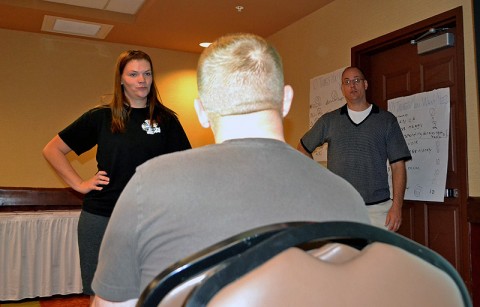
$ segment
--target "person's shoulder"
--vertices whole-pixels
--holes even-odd
[[[329,114],[342,114],[346,112],[347,112],[347,104],[343,104],[343,105],[339,107],[328,112],[327,113],[327,114],[331,113]]]
[[[374,104],[372,104],[372,113],[375,114],[375,113],[379,115],[380,116],[384,117],[391,120],[392,119],[396,119],[396,117],[394,114],[387,110],[379,107],[378,105]]]
[[[177,114],[172,112],[166,112],[164,115],[164,120],[165,118],[167,122],[172,125],[181,125],[180,121]]]
[[[166,107],[162,108],[156,106],[155,108],[154,114],[156,114],[160,115],[160,120],[163,126],[181,126],[181,124],[177,114],[172,110]]]
[[[324,116],[328,116],[330,117],[337,116],[348,113],[347,109],[347,105],[346,104],[342,105],[342,106],[332,110],[325,113]]]
[[[84,113],[87,114],[91,116],[100,116],[111,115],[111,108],[107,105],[98,105],[88,110],[88,111]]]
[[[111,117],[111,111],[109,107],[100,106],[96,106],[86,111],[77,118],[76,122],[87,122],[89,123],[97,121],[101,121],[108,117]]]
[[[385,118],[390,122],[397,122],[397,118],[394,114],[389,111],[386,111],[385,109],[384,114]]]
[[[346,105],[344,105],[338,108],[333,110],[331,110],[329,111],[320,116],[319,121],[334,121],[339,118],[341,118],[341,116],[348,113],[347,110]]]

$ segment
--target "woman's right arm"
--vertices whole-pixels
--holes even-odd
[[[109,180],[105,171],[100,171],[88,180],[84,181],[78,174],[72,166],[66,156],[72,149],[57,135],[43,148],[43,154],[46,159],[52,166],[60,177],[71,187],[76,191],[85,194],[93,190],[102,190],[102,186],[108,184]]]

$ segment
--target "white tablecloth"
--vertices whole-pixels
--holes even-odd
[[[17,212],[9,213],[0,213],[0,301],[39,297],[45,297],[57,294],[64,294],[81,293],[82,289],[77,239],[77,227],[80,210],[75,210],[65,211]]]

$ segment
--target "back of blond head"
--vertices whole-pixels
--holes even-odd
[[[281,58],[275,49],[262,38],[251,34],[232,34],[220,38],[206,49],[202,54],[199,60],[197,72],[197,80],[200,99],[210,118],[214,118],[222,116],[246,114],[266,110],[277,110],[281,113],[282,107],[284,82]]]

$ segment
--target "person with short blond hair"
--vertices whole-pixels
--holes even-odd
[[[199,98],[193,102],[201,125],[212,129],[216,144],[153,159],[139,167],[119,199],[102,243],[98,267],[93,283],[96,295],[95,306],[134,306],[142,292],[151,280],[170,265],[207,247],[239,233],[261,226],[292,221],[323,221],[342,220],[370,223],[362,198],[354,188],[343,179],[309,159],[284,142],[283,119],[288,113],[293,97],[293,88],[284,84],[281,60],[275,49],[263,38],[250,34],[232,34],[220,38],[205,50],[199,59],[198,76]]]
[[[211,119],[227,115],[237,115],[266,110],[276,110],[281,113],[284,87],[282,62],[277,52],[266,41],[252,40],[252,35],[245,34],[234,37],[230,36],[221,38],[216,44],[217,48],[208,49],[200,56],[197,74],[199,95],[208,114]]]

